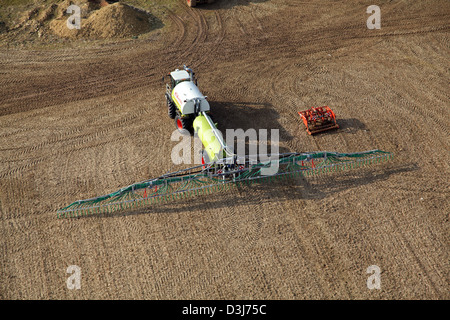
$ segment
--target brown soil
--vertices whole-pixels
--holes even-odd
[[[0,49],[0,298],[5,299],[311,299],[449,299],[449,137],[450,113],[448,49],[450,3],[446,0],[424,1],[378,1],[382,11],[381,31],[366,29],[366,3],[358,0],[346,1],[217,1],[212,5],[189,9],[182,0],[175,12],[167,10],[164,31],[146,39],[88,45],[49,50]],[[350,152],[378,149],[394,152],[397,159],[390,164],[313,181],[300,180],[245,188],[122,214],[58,221],[55,210],[73,201],[111,192],[123,186],[181,168],[171,163],[173,121],[167,117],[162,76],[185,63],[197,72],[200,88],[209,98],[219,128],[280,129],[282,151],[309,151],[320,150]],[[336,112],[340,130],[308,137],[297,112],[317,105],[328,105]],[[82,290],[67,290],[67,266],[76,265],[82,269]],[[381,290],[368,290],[366,269],[372,264],[381,267]]]
[[[118,2],[118,3],[111,4],[92,11],[87,18],[82,20],[83,22],[80,29],[69,29],[67,26],[67,18],[66,16],[53,20],[50,24],[50,29],[57,35],[64,38],[101,39],[120,38],[136,36],[148,32],[152,30],[152,23],[151,16],[144,11],[140,11],[127,5]]]
[[[136,37],[140,35],[145,34],[156,28],[160,27],[159,22],[152,14],[144,10],[119,2],[109,4],[105,1],[92,2],[87,0],[82,0],[76,1],[70,0],[66,0],[58,3],[37,5],[31,9],[26,11],[19,17],[17,22],[10,22],[9,31],[0,37],[0,41],[12,44],[20,43],[22,41],[30,41],[38,39],[42,42],[51,43],[58,39],[80,39],[84,40],[91,39],[111,39]],[[80,8],[81,24],[80,29],[69,29],[67,25],[67,21],[71,14],[67,13],[67,8],[72,4],[77,4]]]

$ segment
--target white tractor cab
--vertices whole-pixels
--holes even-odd
[[[170,84],[166,84],[166,93],[165,93],[168,109],[169,118],[175,119],[176,127],[181,131],[186,130],[193,134],[192,125],[193,121],[201,112],[209,112],[210,108],[207,97],[202,94],[198,88],[194,73],[191,69],[184,66],[183,70],[176,69],[176,70],[170,73]]]

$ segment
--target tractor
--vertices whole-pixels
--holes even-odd
[[[197,80],[193,71],[184,65],[183,70],[176,69],[169,74],[170,82],[166,84],[166,91],[165,95],[166,99],[169,117],[175,120],[176,128],[183,134],[197,134],[204,147],[202,162],[207,163],[211,162],[223,157],[234,155],[232,149],[226,145],[221,133],[211,118],[210,111],[210,106],[206,96],[201,93],[197,86]]]
[[[209,4],[213,3],[216,0],[187,0],[187,3],[189,7],[195,7],[196,5],[208,3]]]
[[[206,97],[200,91],[197,86],[197,81],[194,73],[191,69],[184,66],[183,70],[177,69],[169,74],[170,82],[166,84],[166,93],[165,93],[168,110],[168,114],[171,119],[175,119],[175,125],[180,132],[185,133],[184,129],[192,134],[193,132],[192,127],[194,119],[202,112],[209,112],[210,107]]]

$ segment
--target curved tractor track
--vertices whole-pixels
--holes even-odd
[[[448,47],[450,3],[446,0],[422,1],[381,1],[382,29],[366,29],[366,6],[359,1],[232,0],[190,8],[181,0],[176,7],[165,7],[164,29],[149,38],[78,45],[72,42],[69,48],[27,49],[0,47],[0,232],[2,239],[0,262],[0,297],[6,299],[64,298],[73,299],[145,298],[154,299],[448,299],[449,141]],[[201,91],[208,96],[220,129],[232,128],[279,129],[281,152],[331,151],[350,152],[379,149],[395,153],[395,161],[388,165],[310,181],[298,178],[271,184],[231,188],[226,192],[199,197],[120,214],[65,220],[56,220],[56,210],[76,200],[107,194],[124,186],[183,168],[171,162],[173,121],[167,117],[162,76],[185,63],[196,71]],[[337,115],[339,130],[308,136],[297,112],[319,105],[329,105]],[[71,291],[66,288],[64,275],[69,264],[82,268],[82,290]],[[366,269],[373,264],[381,268],[381,290],[368,290]]]

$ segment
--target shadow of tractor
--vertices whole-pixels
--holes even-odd
[[[213,101],[209,103],[212,111],[211,116],[214,122],[217,122],[218,128],[226,138],[226,129],[232,129],[236,130],[241,129],[246,133],[256,132],[259,142],[260,134],[265,129],[267,133],[267,139],[268,151],[270,154],[270,140],[276,138],[271,135],[273,130],[278,130],[278,134],[279,142],[291,141],[293,138],[278,121],[280,117],[278,112],[274,109],[272,105],[268,103],[246,102],[221,102]],[[279,153],[290,152],[287,148],[279,147]],[[246,154],[248,154],[249,140],[246,136],[245,146],[246,144]]]

